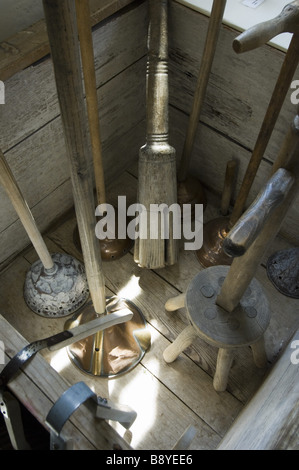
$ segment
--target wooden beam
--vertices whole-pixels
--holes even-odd
[[[40,21],[0,43],[0,80],[4,81],[18,72],[31,65],[35,62],[41,59],[50,53],[46,24],[43,18]],[[134,2],[136,0],[90,0],[91,16],[91,22],[92,26],[107,18],[126,6]]]
[[[266,379],[258,390],[254,396],[240,414],[218,447],[218,450],[299,450],[298,436],[299,408],[299,367],[297,363],[299,338],[299,330],[297,330],[285,350],[271,370]]]
[[[46,429],[45,420],[49,411],[53,405],[58,399],[72,384],[67,383],[38,352],[23,368],[23,372],[19,373],[9,382],[8,387],[20,401]],[[130,447],[118,433],[104,420],[95,419],[94,414],[86,407],[82,405],[70,418],[63,428],[63,434],[66,440],[72,439],[74,443],[74,450],[92,450],[96,449],[109,450],[116,446],[124,450],[130,449]],[[28,343],[13,327],[11,324],[0,315],[0,337],[4,344],[6,356],[6,362],[10,359]],[[0,371],[4,366],[0,365]]]

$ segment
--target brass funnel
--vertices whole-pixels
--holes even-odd
[[[192,219],[194,216],[194,208],[196,204],[202,204],[204,211],[207,205],[207,200],[205,192],[200,182],[196,178],[188,176],[184,181],[177,181],[177,199],[178,203],[182,209],[183,204],[191,204],[191,213]]]
[[[134,240],[132,240],[128,237],[122,238],[117,238],[117,235],[116,238],[106,238],[99,241],[101,256],[102,261],[113,261],[118,259],[127,254],[134,244]],[[76,226],[73,233],[73,240],[74,244],[78,251],[82,253],[79,233],[78,226]],[[118,235],[118,230],[117,217],[115,219],[115,234]],[[129,222],[129,218],[127,218],[126,228]]]
[[[136,306],[130,301],[113,297],[107,298],[106,306],[107,314],[123,309],[130,310],[133,314],[132,319],[124,323],[118,324],[106,329],[75,343],[68,347],[67,351],[72,362],[82,371],[90,375],[111,378],[126,373],[135,367],[142,359],[145,353],[150,346],[151,340],[150,334],[146,327],[146,322],[142,314]],[[69,329],[92,320],[97,316],[92,305],[89,301],[85,308],[73,315],[65,324],[65,329]]]

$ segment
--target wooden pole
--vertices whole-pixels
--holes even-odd
[[[97,314],[104,314],[106,309],[104,276],[103,277],[99,244],[95,234],[96,219],[94,213],[94,203],[92,177],[89,164],[92,160],[89,150],[87,135],[87,124],[82,82],[75,4],[72,0],[43,0],[44,9],[49,39],[58,95],[70,169],[74,202],[87,279],[94,308]]]
[[[284,164],[284,170],[295,178],[295,184],[292,185],[284,199],[264,225],[258,236],[247,251],[240,257],[235,258],[227,275],[217,299],[217,304],[229,312],[233,311],[240,301],[244,293],[255,273],[265,251],[277,235],[289,208],[293,202],[298,191],[299,173],[299,162],[298,158],[299,146],[299,116],[298,113],[294,120],[282,146],[281,151],[277,158],[277,162],[274,167],[283,162]],[[245,211],[243,220],[241,219],[234,227],[225,239],[224,244],[234,242],[234,237],[238,232],[239,227],[248,220]],[[243,270],[246,265],[246,271]],[[254,229],[260,225],[258,224]],[[278,169],[274,176],[277,174]]]
[[[205,96],[207,87],[214,58],[224,12],[226,4],[226,0],[214,0],[203,53],[199,75],[197,81],[193,102],[188,125],[187,132],[184,144],[180,167],[178,174],[178,181],[185,181],[189,170],[192,152],[193,147],[200,114]]]
[[[90,12],[89,1],[85,0],[76,0],[76,5],[77,21],[80,44],[82,65],[84,78],[89,127],[92,148],[97,200],[97,205],[106,203],[106,196],[102,154],[102,148],[100,134],[100,127],[96,81],[93,50],[92,31],[90,19]]]
[[[233,46],[236,52],[240,53],[257,48],[266,43],[278,34],[285,32],[292,32],[293,36],[284,60],[262,124],[238,195],[229,222],[231,228],[235,224],[243,212],[247,198],[260,164],[269,142],[283,104],[290,87],[295,72],[299,62],[299,2],[295,1],[284,8],[280,15],[275,18],[257,25],[251,28],[240,35],[234,40]]]
[[[15,178],[1,150],[0,151],[0,181],[11,201],[22,223],[22,224],[38,255],[46,271],[50,271],[54,268],[54,263],[44,241],[35,221],[31,211],[26,201],[23,196]]]
[[[230,160],[227,164],[224,184],[221,201],[221,208],[220,208],[222,216],[226,216],[229,210],[230,205],[234,186],[236,171],[237,162],[234,160]]]

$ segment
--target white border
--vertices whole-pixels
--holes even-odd
[[[242,4],[243,0],[227,0],[226,8],[225,9],[223,23],[241,32],[259,23],[273,18],[280,14],[285,5],[289,3],[288,0],[264,0],[264,2],[256,8],[251,8]],[[210,16],[213,0],[176,0],[177,2],[187,6],[208,16]],[[289,33],[284,33],[277,36],[271,41],[268,43],[272,46],[285,52],[288,48],[292,35]]]

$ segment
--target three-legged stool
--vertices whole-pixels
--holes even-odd
[[[267,359],[264,346],[264,334],[270,322],[270,309],[268,301],[259,282],[253,277],[261,259],[261,250],[264,251],[266,244],[263,240],[263,230],[269,226],[273,237],[277,233],[279,226],[275,219],[273,227],[270,216],[275,209],[284,202],[295,180],[290,172],[281,168],[272,177],[253,203],[230,232],[224,241],[224,247],[231,256],[236,256],[231,266],[213,266],[198,273],[188,287],[186,293],[168,300],[165,306],[166,310],[173,311],[185,306],[190,325],[182,331],[173,343],[165,349],[163,356],[166,362],[173,362],[198,336],[212,345],[219,348],[215,375],[213,383],[215,390],[222,391],[226,389],[229,372],[232,362],[234,349],[244,346],[251,346],[255,363],[259,367],[266,367]]]

